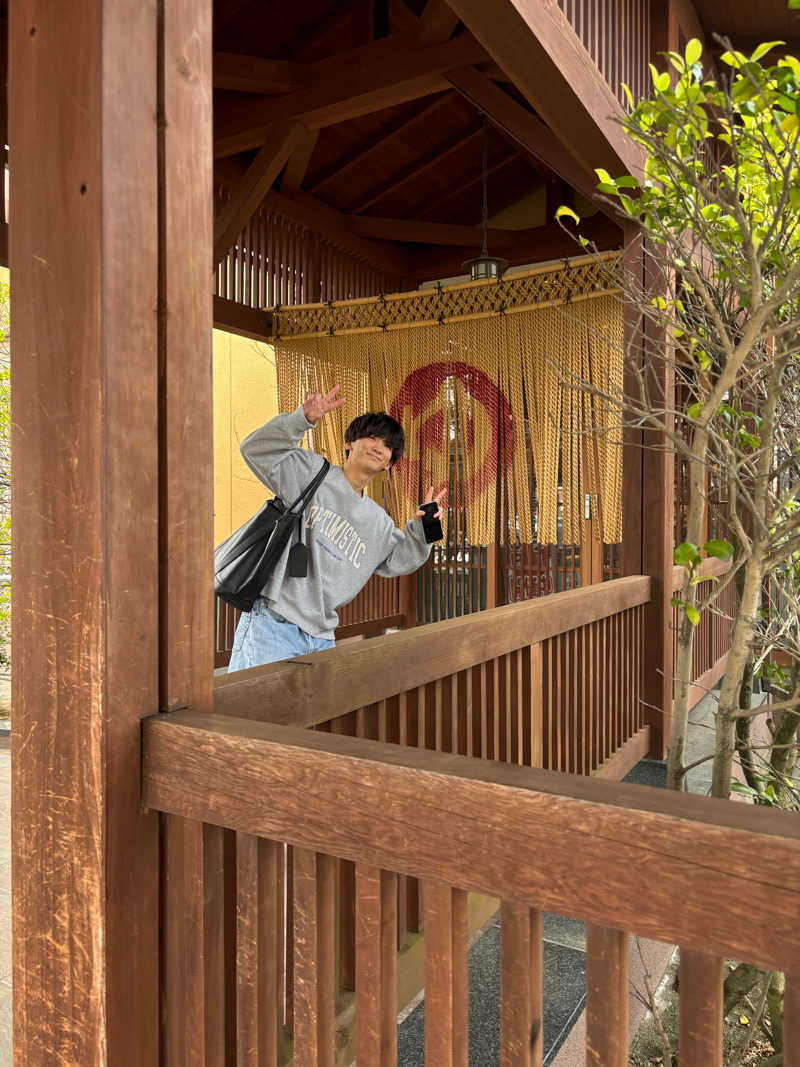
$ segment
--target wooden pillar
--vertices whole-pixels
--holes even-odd
[[[651,598],[645,609],[644,638],[643,717],[651,728],[649,758],[663,759],[669,741],[672,709],[672,574],[674,483],[674,457],[662,432],[652,427],[642,431],[628,426],[624,432],[623,473],[623,537],[621,561],[621,575],[646,574],[652,578]],[[671,406],[674,389],[674,375],[667,338],[659,337],[629,304],[624,312],[624,340],[626,357],[625,384],[626,395],[635,397],[639,389],[638,373],[645,375],[655,403],[660,404],[663,396]],[[656,282],[649,276],[641,240],[629,231],[626,235],[625,271],[647,290]]]
[[[149,1065],[159,1063],[159,819],[140,810],[140,720],[161,707],[210,707],[212,631],[210,574],[211,520],[210,3],[165,1],[160,6],[129,0],[90,0],[78,6],[18,0],[10,10],[10,164],[16,177],[10,231],[14,297],[13,645],[12,828],[14,920],[14,1063]],[[166,100],[167,131],[159,145],[158,112]]]

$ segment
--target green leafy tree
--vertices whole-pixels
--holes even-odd
[[[800,809],[796,770],[800,696],[800,140],[800,60],[780,53],[779,42],[764,43],[747,56],[730,48],[721,55],[719,79],[706,73],[700,41],[691,40],[682,54],[668,53],[668,71],[653,69],[651,97],[630,105],[623,127],[644,152],[642,173],[615,178],[599,169],[599,190],[616,203],[625,222],[638,230],[646,268],[621,279],[627,314],[641,316],[643,343],[626,354],[630,387],[625,395],[609,386],[602,399],[617,404],[632,425],[656,427],[685,463],[689,496],[685,530],[673,560],[683,569],[674,684],[675,693],[667,784],[683,789],[687,770],[685,752],[695,628],[704,612],[720,611],[720,592],[734,582],[737,606],[730,622],[730,648],[716,712],[712,793],[727,798],[734,787],[761,804]],[[782,978],[740,964],[726,982],[726,1009],[754,988],[769,1006],[774,1047],[781,1053]],[[751,709],[753,676],[761,673],[776,695],[773,704]],[[756,715],[769,715],[770,737],[763,747],[751,741],[750,726]],[[730,569],[711,583],[702,570],[705,557],[730,560]],[[734,761],[739,760],[748,784],[734,784]],[[718,491],[714,500],[708,490],[712,479]]]

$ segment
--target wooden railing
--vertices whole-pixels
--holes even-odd
[[[716,683],[724,673],[730,642],[730,634],[735,613],[736,599],[734,582],[725,585],[713,607],[702,612],[694,634],[692,668],[692,686],[690,690],[690,706],[694,706]],[[704,598],[708,593],[712,582],[719,579],[730,570],[730,563],[713,558],[702,561],[698,574],[706,579],[698,584],[698,599]],[[675,605],[673,609],[673,662],[676,662],[678,629],[681,621],[681,609]],[[673,570],[673,592],[677,593],[681,589],[684,573],[683,568],[676,566]]]
[[[179,940],[200,971],[191,981],[205,998],[206,1034],[226,1031],[214,1014],[236,1021],[225,1054],[243,1064],[333,1065],[337,1059],[340,958],[335,921],[339,865],[352,864],[355,890],[352,917],[355,1041],[342,1062],[384,1067],[397,1063],[397,917],[404,880],[421,880],[425,930],[425,1054],[428,1067],[467,1067],[467,892],[497,897],[501,902],[500,1047],[503,1067],[540,1067],[542,1060],[543,910],[586,920],[587,1065],[621,1067],[628,1062],[628,942],[630,933],[680,945],[680,1054],[682,1067],[722,1067],[722,958],[729,957],[786,972],[784,1065],[800,1063],[800,830],[791,814],[706,798],[653,790],[264,723],[184,711],[155,717],[144,723],[142,803],[213,835],[217,826],[235,833],[234,951],[203,953],[194,943],[217,923],[197,921],[213,896],[204,891],[201,856],[186,850],[183,906],[162,936]],[[166,1017],[167,1032],[205,1014],[194,1000],[185,1019]],[[284,922],[284,884],[293,886]]]
[[[650,733],[641,704],[643,660],[643,612],[650,595],[650,579],[632,577],[514,605],[510,605],[336,648],[326,652],[216,678],[214,710],[222,715],[314,729],[320,733],[391,743],[413,749],[468,756],[480,760],[619,778],[648,751]],[[324,875],[336,884],[334,911],[328,913],[334,929],[338,1011],[345,1011],[356,982],[357,937],[355,923],[359,890],[356,869],[345,857]],[[424,983],[409,962],[425,922],[425,894],[417,878],[401,877],[392,914],[397,949],[404,949],[401,987],[406,1000]],[[291,984],[296,930],[291,921],[297,890],[292,864],[281,852],[259,862],[287,863],[276,892],[288,902],[289,914],[281,933],[287,980]],[[496,902],[474,902],[465,921],[472,931],[496,909]]]
[[[411,582],[400,578],[384,579],[373,576],[361,592],[350,603],[339,610],[340,623],[335,632],[336,641],[356,636],[382,633],[391,628],[401,628],[416,624],[414,597],[409,595]],[[215,596],[215,668],[225,667],[229,663],[236,628],[241,612]]]
[[[600,771],[611,760],[614,774],[623,759],[634,763],[643,755],[647,731],[640,700],[642,679],[643,608],[650,596],[650,578],[635,576],[445,621],[216,679],[215,710],[225,714],[305,727],[316,726],[333,732],[495,760],[587,774]]]

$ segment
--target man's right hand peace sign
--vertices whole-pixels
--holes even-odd
[[[315,424],[323,417],[331,411],[339,407],[345,402],[343,397],[337,398],[336,394],[341,390],[337,384],[327,395],[318,393],[310,394],[303,404],[303,410],[306,418],[310,423]]]

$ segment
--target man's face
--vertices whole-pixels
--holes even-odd
[[[380,437],[361,437],[349,445],[349,455],[363,469],[372,474],[376,474],[391,467],[392,451]]]

